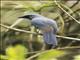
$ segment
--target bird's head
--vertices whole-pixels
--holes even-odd
[[[20,18],[28,19],[31,20],[36,17],[40,17],[42,15],[36,14],[29,14],[19,17]]]
[[[32,20],[32,18],[35,16],[31,15],[25,15],[23,16],[18,17],[21,18]]]

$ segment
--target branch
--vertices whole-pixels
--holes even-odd
[[[18,19],[20,20],[15,20],[17,21],[13,23],[9,28],[12,28],[23,20],[24,19]],[[9,31],[9,30],[8,28],[5,32]]]
[[[74,12],[69,15],[72,15],[78,11],[80,11],[80,9],[76,9],[78,10],[72,11]],[[69,17],[65,17],[67,18],[64,18],[64,20],[69,19]]]
[[[65,23],[64,25],[64,20],[60,14],[58,14],[61,22],[62,24],[60,30],[61,35],[64,35],[64,27]]]
[[[80,22],[77,20],[66,11],[58,4],[56,0],[55,0],[55,4],[64,12],[73,19],[73,20],[79,24],[80,24]]]
[[[67,47],[61,47],[57,48],[57,50],[61,50],[68,49],[80,49],[80,46],[73,46],[69,47],[65,46]],[[38,50],[40,51],[29,52],[25,54],[30,54],[42,52],[45,50]]]
[[[33,55],[26,59],[26,60],[30,60],[38,56],[51,50],[58,50],[71,49],[76,49],[74,48],[79,49],[80,49],[80,46],[74,46],[70,47],[65,47],[54,49],[46,50],[42,50],[34,52],[30,52],[27,54],[32,53],[38,53],[34,55]]]
[[[37,34],[36,32],[32,32],[28,31],[15,28],[12,28],[3,24],[0,24],[0,26],[1,26],[5,28],[17,31],[27,33],[31,34],[42,35],[41,33]],[[80,39],[76,38],[68,37],[56,35],[59,39],[60,38],[72,40],[80,41]]]
[[[16,31],[27,33],[31,34],[35,34],[37,33],[28,31],[15,28],[13,28],[9,26],[2,24],[0,24],[0,26],[4,27],[5,28],[10,29]]]
[[[70,9],[71,8],[66,5],[61,3],[60,4],[61,6],[65,8],[69,11],[69,15],[71,13],[73,13],[73,11],[74,10]]]
[[[25,60],[30,60],[42,54],[43,53],[45,52],[41,52],[39,53],[38,53],[34,55],[33,55],[30,57]]]
[[[74,12],[69,14],[72,15],[78,11],[80,11],[80,9],[76,9],[78,10],[72,11]],[[70,17],[65,17],[64,20],[68,19]],[[60,17],[58,16],[54,19],[56,20]]]
[[[74,3],[70,8],[72,8],[78,4],[80,2],[77,0],[78,1]]]

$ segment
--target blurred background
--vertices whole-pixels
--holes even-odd
[[[69,38],[63,38],[59,37],[57,38],[58,40],[58,48],[70,47],[74,47],[74,48],[64,49],[61,50],[66,52],[64,56],[63,55],[58,57],[58,58],[53,59],[56,60],[80,60],[80,1],[77,0],[73,1],[66,0],[66,1],[61,0],[59,1],[54,0],[52,1],[15,1],[3,0],[5,1],[0,1],[1,5],[1,10],[0,8],[1,13],[0,16],[1,20],[0,31],[1,29],[0,34],[0,42],[1,42],[0,46],[0,50],[6,51],[5,50],[6,46],[5,44],[7,40],[14,39],[20,39],[26,41],[24,44],[26,45],[28,50],[31,51],[40,51],[43,46],[44,43],[43,42],[42,36],[40,35],[33,34],[27,33],[22,32],[11,29],[7,32],[6,33],[7,28],[4,26],[8,26],[8,27],[12,25],[17,19],[18,21],[18,17],[31,12],[31,13],[35,13],[34,12],[42,15],[49,18],[53,19],[57,22],[59,29],[58,35],[60,36],[64,36]],[[21,29],[27,31],[36,32],[36,33],[40,32],[39,30],[33,27],[29,27],[30,22],[29,21],[25,22],[27,21],[23,21],[21,22],[15,26],[14,27],[14,28]],[[47,57],[44,53],[44,56],[41,57],[41,56],[34,60],[48,60],[48,58],[46,59],[41,59],[42,57],[46,57],[44,58],[48,57],[48,55]],[[76,47],[74,46],[78,47],[79,48],[75,48]],[[51,60],[50,57],[49,58],[49,60]],[[54,57],[54,55],[51,56]],[[74,39],[69,39],[72,38]],[[52,54],[47,54],[50,55]],[[67,53],[69,54],[66,54]]]

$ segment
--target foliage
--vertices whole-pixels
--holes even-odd
[[[56,50],[51,50],[49,51],[48,51],[40,55],[37,60],[56,60],[56,58],[61,56],[65,54],[65,52],[64,51]]]
[[[14,46],[8,46],[6,49],[6,56],[1,55],[1,59],[5,59],[6,60],[6,59],[11,60],[17,60],[17,59],[21,60],[25,60],[26,58],[27,49],[23,46],[21,45],[18,45]]]
[[[76,55],[74,60],[80,60],[80,55]]]
[[[79,13],[80,12],[80,9],[78,8],[80,6],[80,1],[59,1],[57,2],[58,3],[58,5],[54,1],[1,1],[1,23],[9,26],[12,25],[13,23],[15,23],[16,20],[18,20],[18,17],[28,12],[30,12],[30,13],[35,12],[40,14],[49,18],[52,18],[52,19],[56,20],[57,23],[58,23],[58,26],[59,26],[59,32],[58,35],[68,36],[69,37],[79,38],[80,39],[80,26],[79,23],[78,23],[75,20],[71,18],[71,16],[74,18],[79,22],[80,21],[80,14]],[[41,48],[43,45],[42,45],[43,44],[43,41],[42,41],[42,36],[40,36],[40,35],[38,36],[38,35],[28,34],[28,33],[22,33],[22,32],[14,31],[14,30],[9,30],[8,32],[5,33],[6,30],[8,30],[5,28],[4,27],[1,27],[1,30],[0,33],[1,33],[0,38],[1,38],[0,42],[2,42],[3,43],[3,45],[0,44],[0,47],[4,47],[0,49],[5,49],[7,47],[5,45],[5,41],[9,39],[13,39],[14,38],[14,39],[21,39],[26,41],[26,46],[28,46],[29,48],[27,48],[29,51],[33,51],[33,52],[37,50],[41,50]],[[44,51],[44,53],[41,52],[42,54],[38,56],[37,56],[37,58],[36,58],[37,60],[59,60],[59,59],[57,59],[58,57],[62,57],[63,60],[67,60],[67,58],[63,59],[66,56],[67,57],[67,56],[74,57],[74,60],[78,60],[78,59],[80,60],[79,58],[80,56],[76,54],[79,54],[77,53],[78,51],[76,51],[76,53],[74,53],[75,51],[73,51],[74,49],[70,51],[73,51],[73,54],[71,55],[69,54],[69,51],[66,51],[68,53],[68,55],[64,52],[66,49],[65,50],[50,50],[46,52]],[[67,47],[71,47],[71,46],[80,46],[80,42],[79,41],[69,40],[69,39],[62,39],[62,38],[58,38],[58,41],[59,41],[59,46],[57,46],[61,48],[61,47],[66,47],[67,46]],[[27,21],[23,21],[16,25],[16,26],[13,26],[20,29],[27,30],[28,31],[39,33],[40,31],[34,28],[34,29],[31,27],[28,26],[31,23],[28,20]],[[65,10],[68,14],[66,14],[63,10]],[[2,56],[2,58],[5,58],[6,56]],[[30,57],[33,56],[34,54],[30,55]],[[7,52],[10,53],[10,51]],[[75,56],[72,55],[75,54]],[[28,51],[26,53],[28,53]],[[36,53],[37,55],[38,53]],[[65,56],[63,56],[65,54]],[[60,7],[62,7],[60,8]],[[61,8],[63,8],[61,9]],[[62,10],[62,9],[64,9]],[[30,29],[31,28],[31,29]],[[33,30],[32,30],[33,29]],[[32,50],[31,49],[32,49]],[[63,57],[62,56],[63,56]],[[68,57],[69,58],[69,57]],[[61,58],[60,58],[61,59]]]

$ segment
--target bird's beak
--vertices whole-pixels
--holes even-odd
[[[18,18],[22,18],[32,20],[31,15],[25,15],[20,17]]]
[[[22,18],[29,19],[31,17],[29,15],[25,15],[18,18]]]
[[[21,17],[17,17],[20,18],[25,18],[25,16],[19,16]]]

